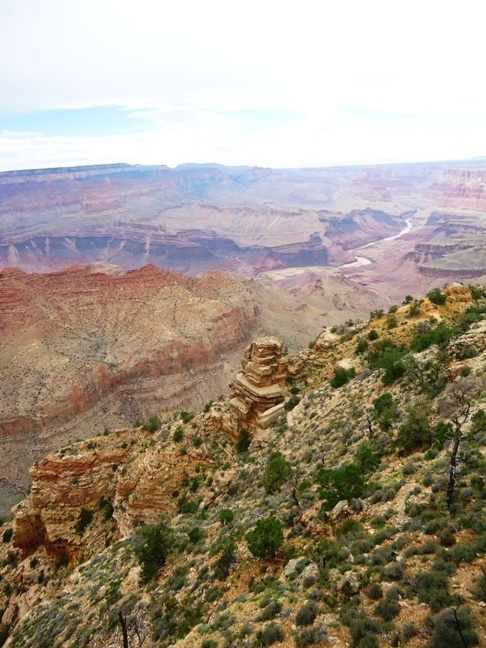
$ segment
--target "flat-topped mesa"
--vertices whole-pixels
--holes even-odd
[[[284,409],[283,398],[285,393],[281,383],[292,371],[289,366],[288,360],[283,354],[283,342],[276,337],[263,337],[255,340],[246,348],[241,362],[242,372],[238,373],[234,382],[230,386],[230,410],[237,427],[244,427],[250,432],[265,428],[283,413]]]

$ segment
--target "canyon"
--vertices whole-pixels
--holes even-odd
[[[87,436],[87,430],[122,427],[156,413],[167,415],[176,408],[198,409],[224,392],[238,364],[239,355],[252,337],[269,335],[279,337],[290,351],[315,339],[323,327],[366,317],[370,311],[401,302],[407,294],[421,294],[448,281],[486,282],[485,163],[480,161],[300,169],[275,169],[186,164],[175,168],[119,164],[0,173],[0,434],[4,442],[0,454],[0,487],[4,515],[28,485],[28,466],[63,443]]]
[[[194,276],[203,271],[219,269],[250,275],[291,267],[334,267],[354,261],[353,250],[385,238],[386,261],[381,254],[374,258],[382,281],[389,273],[386,266],[407,262],[415,244],[443,245],[441,263],[416,261],[411,273],[419,291],[424,287],[423,277],[446,277],[443,270],[451,262],[466,278],[484,268],[483,258],[474,268],[469,267],[471,257],[478,261],[476,254],[459,246],[474,237],[476,248],[484,246],[484,230],[486,169],[483,161],[301,169],[274,169],[212,165],[151,166],[107,165],[0,173],[0,266],[13,266],[32,272],[55,270],[74,264],[101,262],[117,265],[128,271],[149,264]],[[402,238],[398,248],[392,240],[412,217],[414,233]]]
[[[324,296],[305,298],[294,295],[266,279],[238,276],[220,271],[203,273],[196,278],[163,270],[150,265],[129,272],[112,265],[100,264],[72,266],[54,273],[30,274],[17,268],[6,267],[0,273],[0,435],[0,491],[4,515],[29,484],[28,468],[48,451],[89,434],[95,429],[122,427],[153,415],[168,416],[175,408],[200,409],[209,401],[224,393],[238,363],[240,352],[253,336],[278,333],[290,350],[305,345],[317,335],[325,322],[335,324],[350,317],[364,317],[371,302],[376,308],[383,307],[385,301],[350,281],[337,282]]]

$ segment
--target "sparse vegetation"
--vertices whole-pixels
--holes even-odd
[[[78,509],[69,521],[69,537],[80,550],[56,562],[38,550],[25,561],[12,544],[12,522],[2,527],[0,611],[31,585],[18,577],[23,569],[42,594],[42,604],[34,604],[28,616],[11,624],[12,648],[35,648],[39,636],[48,646],[57,641],[79,648],[92,639],[102,644],[114,643],[121,612],[133,645],[148,643],[166,648],[190,635],[194,645],[258,647],[286,642],[297,647],[340,643],[361,648],[389,645],[478,646],[481,603],[486,601],[486,578],[481,566],[486,540],[483,511],[486,492],[483,452],[485,433],[483,326],[453,316],[453,298],[440,305],[441,322],[426,316],[437,311],[424,301],[419,318],[411,321],[406,308],[392,307],[388,314],[375,312],[372,324],[359,322],[337,326],[331,362],[323,364],[320,345],[303,359],[300,373],[281,380],[291,398],[301,399],[299,407],[286,421],[286,414],[264,431],[241,423],[226,435],[230,412],[227,403],[209,404],[202,416],[182,411],[168,417],[156,435],[119,430],[68,446],[55,458],[68,464],[87,450],[124,455],[102,468],[103,480],[115,476],[117,487]],[[333,384],[333,370],[351,358],[357,375],[348,375],[342,389]],[[71,473],[64,484],[76,493],[87,487],[87,477]],[[157,505],[172,517],[155,522],[152,494]],[[133,529],[132,534],[117,541],[117,523]],[[134,586],[133,573],[140,566],[139,590]],[[392,314],[399,325],[385,334]],[[375,339],[368,338],[371,330],[379,331]]]

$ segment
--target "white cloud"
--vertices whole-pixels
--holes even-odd
[[[143,161],[176,163],[188,160],[284,165],[297,165],[311,160],[318,164],[376,158],[415,159],[485,153],[486,86],[483,82],[483,2],[468,0],[459,9],[454,2],[422,1],[347,0],[337,3],[322,0],[229,2],[221,0],[162,2],[158,0],[42,0],[4,0],[0,7],[0,116],[45,109],[113,105],[127,108],[146,121],[146,135],[111,138],[61,138],[3,136],[0,158],[3,169],[14,163],[57,160],[96,161]],[[223,113],[248,109],[294,111],[302,115],[301,120],[250,135],[239,120]],[[367,119],[375,111],[375,120]]]

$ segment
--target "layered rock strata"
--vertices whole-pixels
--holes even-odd
[[[91,517],[104,516],[103,528],[109,533],[110,541],[127,535],[140,523],[155,522],[161,514],[174,514],[177,504],[172,493],[183,489],[188,478],[199,470],[201,465],[212,463],[200,451],[198,455],[184,454],[172,446],[158,447],[152,435],[141,428],[114,431],[107,437],[101,437],[49,455],[31,468],[32,487],[29,496],[14,509],[13,545],[21,550],[24,557],[32,554],[40,547],[44,547],[48,555],[55,557],[65,556],[74,561],[87,546],[92,551],[103,548],[107,536],[91,532]]]
[[[236,423],[236,430],[244,427],[250,432],[267,427],[284,412],[284,397],[285,391],[282,385],[284,378],[298,372],[298,366],[290,363],[288,358],[283,355],[284,346],[281,340],[273,337],[256,338],[246,349],[241,362],[242,369],[230,387],[230,410],[232,417]]]

